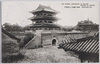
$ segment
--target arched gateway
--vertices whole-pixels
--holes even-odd
[[[57,41],[58,40],[54,39],[52,41],[52,46],[55,46]]]

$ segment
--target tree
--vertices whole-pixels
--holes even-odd
[[[3,23],[3,28],[8,31],[12,31],[10,32],[15,31],[23,31],[23,28],[17,24],[10,25],[12,24],[8,23],[5,23],[4,25]]]
[[[3,28],[8,31],[12,31],[12,28],[10,23],[5,23],[4,25],[3,23]]]

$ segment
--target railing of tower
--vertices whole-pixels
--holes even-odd
[[[61,30],[43,30],[42,33],[67,33],[67,31]]]

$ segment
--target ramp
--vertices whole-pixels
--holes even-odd
[[[37,32],[35,37],[30,40],[25,46],[25,48],[31,49],[40,47],[41,45],[41,32]]]

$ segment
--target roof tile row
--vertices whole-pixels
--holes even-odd
[[[74,40],[71,39],[68,43],[67,39],[66,41],[61,41],[64,42],[59,45],[59,46],[64,49],[66,50],[70,50],[80,52],[93,53],[99,53],[99,39],[96,37],[92,37],[94,38],[88,38],[84,39],[86,38],[77,40],[73,39]]]

